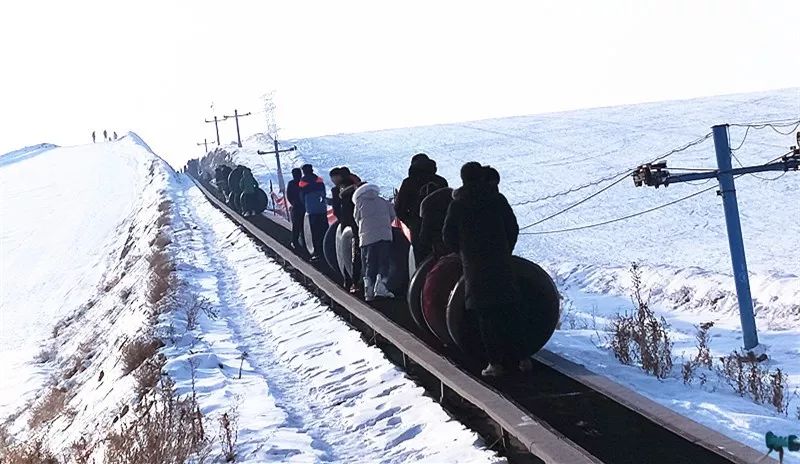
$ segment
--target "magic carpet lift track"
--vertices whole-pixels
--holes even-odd
[[[492,386],[470,374],[477,368],[452,359],[452,354],[434,348],[435,343],[396,320],[398,312],[388,306],[399,306],[399,300],[389,303],[379,311],[350,294],[327,275],[297,255],[285,245],[291,237],[287,225],[264,216],[244,219],[213,194],[213,187],[194,178],[199,188],[209,201],[239,226],[295,278],[363,334],[366,340],[379,346],[390,359],[401,367],[451,414],[484,437],[489,445],[501,445],[502,453],[513,463],[679,463],[751,463],[762,458],[763,454],[680,415],[626,388],[545,350],[535,356],[537,383],[522,381],[498,381]]]

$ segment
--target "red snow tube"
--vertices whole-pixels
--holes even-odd
[[[502,315],[505,319],[503,332],[507,335],[507,346],[517,354],[525,356],[535,354],[546,344],[554,332],[559,318],[560,308],[560,295],[550,276],[539,265],[514,255],[512,264],[520,293],[520,304]],[[475,353],[482,352],[478,329],[477,317],[465,309],[464,298],[464,282],[462,278],[453,291],[447,307],[446,318],[448,332],[456,345],[466,352]]]
[[[446,316],[447,306],[451,293],[462,274],[462,269],[460,258],[457,254],[450,254],[439,259],[426,275],[422,295],[422,306],[424,319],[428,327],[444,345],[453,343],[447,328]]]

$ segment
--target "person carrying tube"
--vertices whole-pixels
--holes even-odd
[[[237,165],[230,173],[228,179],[229,194],[228,199],[229,204],[236,212],[241,212],[241,206],[240,201],[241,189],[240,182],[243,174],[246,167],[242,165]]]
[[[323,243],[328,224],[327,217],[327,210],[326,191],[323,179],[315,174],[311,164],[304,164],[301,169],[303,174],[298,184],[306,213],[308,214],[312,237],[313,249],[311,256],[312,261],[319,260],[323,254]]]
[[[340,190],[339,195],[340,215],[339,220],[343,227],[350,227],[353,233],[352,248],[352,278],[350,282],[345,282],[345,285],[349,287],[351,293],[357,293],[361,291],[362,285],[361,272],[362,274],[362,257],[359,234],[359,227],[354,216],[355,212],[354,193],[363,183],[357,175],[351,173],[348,167],[340,167],[338,172],[339,186]]]
[[[240,189],[242,193],[240,195],[240,201],[242,212],[245,217],[256,215],[255,208],[256,210],[255,201],[256,191],[258,188],[258,184],[249,168],[244,168],[240,183]]]
[[[379,195],[379,186],[366,183],[355,189],[353,199],[355,207],[354,216],[358,229],[364,275],[363,279],[365,296],[365,301],[371,301],[378,297],[394,298],[393,294],[389,291],[387,285],[391,263],[392,223],[395,219],[395,213],[391,203]]]
[[[304,244],[301,240],[303,236],[305,212],[306,213],[301,194],[299,185],[302,175],[301,168],[293,168],[291,172],[293,179],[286,185],[286,199],[290,206],[290,218],[292,225],[292,234],[291,245],[296,250],[303,250]]]
[[[519,355],[517,348],[509,345],[507,321],[511,320],[519,301],[519,293],[512,268],[512,253],[519,234],[519,227],[513,211],[507,200],[498,190],[499,174],[493,168],[481,166],[478,162],[468,162],[461,169],[462,186],[453,192],[453,199],[448,208],[442,234],[443,243],[461,256],[465,283],[465,307],[477,316],[481,340],[489,364],[480,372],[484,376],[501,376],[504,372],[504,363],[510,361],[517,362],[520,370],[529,371],[532,367],[530,358]]]
[[[413,155],[408,172],[408,176],[402,183],[395,200],[395,209],[397,217],[408,227],[411,233],[411,243],[414,249],[414,255],[416,263],[420,263],[430,254],[431,250],[425,248],[419,240],[419,234],[421,225],[420,210],[420,204],[427,195],[441,188],[448,187],[447,180],[436,174],[437,170],[436,162],[423,153]]]

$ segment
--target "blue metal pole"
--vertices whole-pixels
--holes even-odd
[[[716,154],[719,171],[718,177],[723,203],[736,288],[745,350],[751,350],[759,344],[754,316],[753,307],[744,247],[733,174],[731,172],[732,166],[727,125],[717,125],[712,128]]]

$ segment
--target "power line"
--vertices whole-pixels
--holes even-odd
[[[729,124],[729,126],[745,127],[760,130],[768,127],[779,134],[784,135],[790,135],[796,132],[800,127],[800,120],[795,119],[790,121],[769,121],[754,123],[743,123]],[[788,132],[783,132],[777,128],[791,127],[792,126],[794,127]]]
[[[597,223],[590,224],[563,229],[535,232],[521,232],[520,235],[539,235],[559,233],[574,231],[597,227],[607,225],[613,223],[622,221],[646,214],[675,204],[689,199],[719,187],[716,185],[701,190],[689,195],[649,209],[617,218]]]
[[[610,189],[627,178],[635,170],[627,169],[614,176],[620,175],[614,182],[594,193],[563,209],[529,225],[524,226],[520,230],[526,229],[542,223],[563,214]],[[684,145],[674,149],[654,159],[651,163],[660,160],[665,159],[675,154],[686,150],[692,147],[700,144],[707,140],[713,135],[710,131],[709,133]]]

